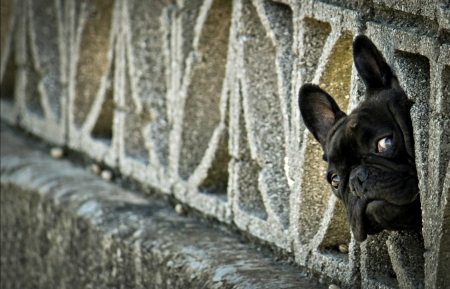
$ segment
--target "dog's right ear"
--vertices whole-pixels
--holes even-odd
[[[367,90],[374,90],[394,87],[398,87],[398,81],[381,53],[370,39],[364,35],[358,35],[353,42],[353,55],[355,66],[365,85]]]
[[[306,126],[320,144],[325,148],[328,134],[335,122],[346,115],[345,113],[341,111],[333,98],[326,92],[316,85],[310,84],[304,84],[299,91],[299,107],[304,122]]]

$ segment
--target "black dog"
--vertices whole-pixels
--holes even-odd
[[[303,85],[299,93],[299,105],[301,114],[308,129],[322,146],[324,152],[323,159],[328,162],[327,179],[334,193],[345,205],[348,219],[355,237],[358,241],[364,241],[368,234],[376,234],[384,229],[391,230],[413,229],[421,226],[421,209],[415,160],[410,109],[412,104],[400,86],[396,77],[382,55],[368,37],[361,35],[355,38],[353,45],[353,55],[356,68],[366,87],[365,101],[348,115],[341,111],[332,97],[316,85],[310,84]]]

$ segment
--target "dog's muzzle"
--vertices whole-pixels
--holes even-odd
[[[388,167],[379,165],[369,165],[365,164],[358,167],[352,171],[349,178],[348,201],[346,205],[348,218],[355,236],[360,241],[366,240],[367,234],[376,234],[384,229],[391,230],[398,230],[415,228],[421,225],[421,212],[419,196],[418,180],[414,169],[404,165],[397,165],[398,170],[392,170]]]

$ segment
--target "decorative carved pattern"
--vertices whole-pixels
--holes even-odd
[[[4,121],[16,124],[51,142],[66,145],[118,170],[124,175],[174,197],[201,212],[238,228],[295,256],[296,262],[326,279],[346,287],[381,288],[430,288],[450,286],[447,270],[449,266],[450,187],[450,36],[449,7],[441,1],[372,1],[320,0],[304,1],[234,0],[70,1],[53,0],[37,1],[6,1],[2,2],[1,39],[1,116]],[[367,34],[377,45],[394,68],[406,92],[415,103],[412,112],[423,213],[423,234],[412,232],[381,233],[358,245],[352,238],[342,204],[332,195],[324,178],[325,163],[321,159],[321,150],[301,122],[297,105],[297,92],[303,83],[316,82],[337,98],[340,105],[351,110],[363,97],[363,89],[352,63],[351,45],[354,35]]]

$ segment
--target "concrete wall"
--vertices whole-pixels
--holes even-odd
[[[444,288],[450,285],[447,269],[450,265],[450,162],[450,5],[448,1],[366,0],[280,1],[256,0],[115,1],[1,0],[1,116],[4,121],[21,126],[49,142],[82,152],[98,162],[117,169],[124,175],[171,195],[187,205],[293,254],[297,263],[343,286],[370,288]],[[412,111],[423,213],[423,236],[418,232],[382,233],[359,245],[352,240],[342,206],[331,193],[323,178],[325,164],[320,157],[320,149],[300,121],[297,104],[297,91],[304,82],[317,82],[338,98],[339,103],[350,110],[362,99],[362,84],[352,65],[351,43],[354,36],[363,33],[371,37],[395,69],[404,88],[415,103]],[[348,254],[338,250],[345,244],[350,245]]]

